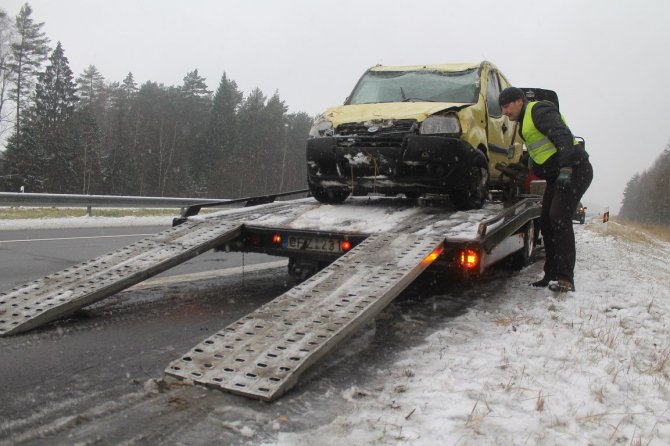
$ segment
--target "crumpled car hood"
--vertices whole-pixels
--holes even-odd
[[[453,108],[458,109],[474,104],[434,102],[394,102],[392,103],[381,103],[367,104],[345,105],[328,108],[322,115],[325,119],[330,120],[335,128],[341,124],[348,123],[373,121],[388,120],[414,119],[421,122],[429,116],[444,110]]]

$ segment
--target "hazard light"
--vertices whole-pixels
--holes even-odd
[[[465,249],[460,252],[459,257],[459,266],[465,269],[472,269],[476,268],[479,264],[479,256],[477,252],[471,249]]]
[[[343,240],[341,243],[341,247],[342,251],[349,251],[351,248],[351,242],[347,240]]]
[[[272,238],[273,243],[277,244],[281,244],[282,240],[282,238],[280,234],[274,234]]]
[[[428,256],[426,256],[422,262],[424,264],[429,264],[436,260],[440,255],[443,251],[445,247],[441,246],[432,251]]]

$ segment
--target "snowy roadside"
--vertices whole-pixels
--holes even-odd
[[[536,263],[508,280],[494,280],[478,287],[482,295],[462,316],[457,316],[426,339],[424,344],[403,353],[401,359],[372,379],[367,388],[351,388],[336,397],[348,402],[348,410],[330,423],[313,430],[296,433],[279,433],[276,445],[370,444],[457,445],[504,445],[605,444],[650,445],[670,444],[670,328],[667,323],[670,312],[670,244],[638,236],[634,231],[610,221],[609,226],[595,223],[575,227],[578,249],[576,292],[566,296],[527,286],[541,274],[541,263]],[[614,237],[604,233],[615,229],[625,237]]]

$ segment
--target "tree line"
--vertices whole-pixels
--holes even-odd
[[[300,189],[306,187],[305,145],[312,119],[305,113],[288,113],[288,108],[277,92],[268,98],[258,87],[246,96],[224,72],[214,93],[196,69],[186,74],[181,85],[169,86],[148,81],[138,86],[131,72],[120,82],[108,82],[93,64],[75,77],[60,41],[51,49],[42,24],[34,21],[31,7],[26,3],[12,22],[4,11],[0,11],[0,131],[8,134],[5,152],[1,153],[0,189],[17,192],[22,186],[26,192],[161,196],[240,197]]]
[[[640,174],[635,174],[628,182],[624,191],[624,197],[619,215],[625,219],[644,223],[670,226],[670,143],[668,143],[664,151],[655,161],[651,168]]]

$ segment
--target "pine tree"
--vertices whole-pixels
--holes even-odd
[[[621,217],[630,220],[639,220],[635,216],[639,214],[640,208],[639,209],[640,200],[639,202],[640,195],[639,191],[640,187],[640,176],[637,172],[628,182],[624,190],[624,195],[620,212]]]
[[[263,169],[261,155],[263,151],[264,136],[262,132],[264,124],[264,113],[266,98],[259,88],[255,88],[243,102],[239,111],[240,133],[240,156],[238,160],[237,196],[251,195],[260,193],[262,189],[261,179],[263,174]]]
[[[101,100],[104,94],[105,85],[104,82],[104,77],[102,76],[94,65],[89,65],[77,79],[77,90],[80,102],[82,108],[88,106],[92,107]]]
[[[16,173],[25,177],[27,186],[30,190],[56,193],[75,192],[80,190],[77,186],[78,175],[75,169],[75,159],[77,155],[68,140],[68,124],[74,112],[77,99],[73,75],[59,41],[49,60],[49,64],[44,72],[40,74],[35,90],[34,104],[27,111],[25,125],[10,139],[6,153],[8,161]],[[18,144],[19,139],[24,143]]]
[[[134,98],[137,93],[138,89],[134,80],[132,72],[129,72],[127,76],[124,79],[122,84],[120,88],[125,94],[125,98],[129,100]]]
[[[181,88],[181,100],[178,106],[176,121],[179,143],[177,148],[175,161],[180,160],[182,164],[186,164],[188,168],[182,171],[173,179],[180,182],[188,178],[194,180],[189,188],[199,195],[209,195],[208,187],[213,155],[212,147],[207,144],[207,126],[211,105],[211,93],[207,88],[206,79],[200,76],[197,69],[185,75],[183,84]]]
[[[159,195],[160,173],[161,168],[157,154],[164,138],[159,137],[165,127],[161,122],[159,111],[164,88],[154,82],[148,81],[139,88],[136,99],[137,120],[133,123],[134,127],[133,150],[133,160],[137,168],[137,187],[133,194],[140,195]]]
[[[629,220],[652,224],[658,224],[670,226],[670,143],[668,143],[664,151],[655,161],[651,168],[641,174],[635,174],[628,182],[625,189],[620,212],[621,217]]]
[[[239,90],[235,81],[229,80],[224,72],[213,100],[208,130],[207,143],[211,150],[211,167],[208,174],[210,191],[214,196],[229,197],[233,195],[233,188],[235,183],[232,179],[239,174],[238,164],[239,154],[239,121],[237,113],[244,96]]]
[[[44,23],[35,23],[32,18],[32,9],[27,2],[21,9],[15,20],[15,25],[17,41],[12,44],[12,58],[9,64],[10,69],[13,73],[10,93],[15,104],[15,131],[17,148],[21,148],[21,139],[22,111],[28,103],[29,96],[39,69],[47,57],[49,50],[48,45],[49,41],[42,29]]]
[[[194,71],[187,73],[183,80],[184,82],[181,88],[185,95],[187,96],[208,97],[211,93],[207,88],[206,79],[200,76],[199,76],[197,68]]]
[[[286,176],[286,161],[288,138],[288,124],[286,121],[286,114],[287,108],[284,102],[280,98],[277,90],[267,102],[264,111],[263,142],[263,151],[261,155],[264,166],[264,178],[263,193],[266,194],[283,189]]]
[[[72,188],[67,192],[87,194],[96,194],[102,191],[103,176],[101,169],[101,141],[102,135],[90,107],[88,106],[75,112],[65,125],[67,133],[66,138],[67,148],[72,158],[71,172],[77,177],[72,178]]]
[[[137,164],[134,160],[135,153],[133,149],[136,143],[136,130],[139,119],[135,100],[138,90],[133,79],[132,73],[128,73],[122,84],[115,83],[110,86],[110,104],[107,112],[109,125],[108,134],[103,143],[101,161],[101,168],[104,178],[104,187],[103,192],[107,194],[122,194],[127,195],[136,193],[138,186]]]

